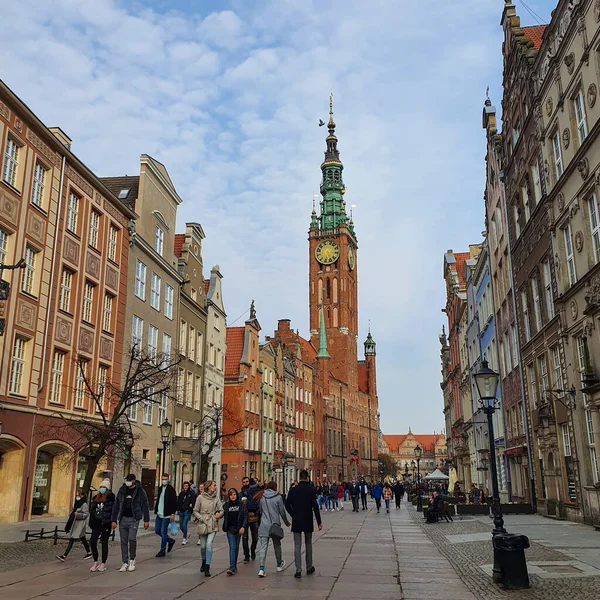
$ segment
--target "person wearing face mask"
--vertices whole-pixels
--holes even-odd
[[[106,479],[101,482],[97,493],[92,500],[90,514],[90,526],[92,531],[90,542],[94,562],[89,571],[96,572],[102,572],[106,571],[106,564],[108,556],[108,542],[111,530],[111,524],[112,510],[115,500],[115,496],[110,490],[110,481]],[[102,550],[101,561],[99,563],[98,543],[100,537]]]
[[[61,562],[65,561],[73,546],[76,540],[81,541],[87,554],[84,556],[84,560],[91,558],[92,556],[88,542],[85,535],[89,516],[89,509],[83,489],[77,489],[74,505],[64,530],[70,534],[69,542],[66,549],[63,554],[56,556]]]
[[[198,524],[197,531],[200,539],[202,563],[201,570],[206,577],[210,577],[210,566],[211,562],[213,541],[218,530],[218,521],[221,517],[223,513],[223,505],[217,493],[216,481],[210,480],[204,483],[204,491],[197,497],[194,508],[193,515]]]
[[[155,557],[163,557],[172,550],[175,540],[168,535],[168,529],[169,523],[175,520],[175,515],[177,512],[177,494],[173,486],[169,485],[169,476],[164,472],[161,478],[161,483],[156,500],[155,507],[155,534],[161,536],[161,546],[159,551]]]
[[[119,529],[122,558],[122,565],[119,572],[134,571],[136,567],[135,563],[137,546],[137,536],[139,524],[143,517],[144,529],[148,529],[150,520],[148,499],[146,493],[133,473],[126,476],[124,483],[119,490],[113,505],[111,518],[113,531],[119,524]]]

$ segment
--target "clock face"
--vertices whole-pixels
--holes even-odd
[[[340,250],[338,244],[331,240],[326,240],[319,243],[315,250],[315,256],[318,262],[325,265],[333,264],[339,258]]]
[[[355,267],[355,256],[354,251],[352,247],[348,247],[348,264],[351,271],[353,271]]]

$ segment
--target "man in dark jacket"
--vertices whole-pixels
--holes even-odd
[[[359,486],[360,488],[360,493],[362,504],[362,510],[367,510],[367,495],[369,491],[369,486],[365,479],[362,476],[360,482]]]
[[[354,477],[348,485],[348,489],[351,499],[353,507],[353,512],[359,512],[359,504],[360,488],[355,478]]]
[[[187,527],[192,514],[196,498],[196,494],[191,489],[189,482],[185,481],[183,484],[183,488],[179,495],[177,502],[177,508],[179,515],[179,526],[183,535],[182,546],[187,544],[188,531]]]
[[[304,533],[306,552],[307,575],[315,572],[312,559],[312,534],[314,530],[313,513],[318,525],[318,529],[322,530],[322,523],[314,486],[309,481],[309,473],[303,469],[300,473],[300,482],[290,490],[285,503],[286,509],[292,517],[292,524],[291,528],[294,535],[294,552],[296,569],[295,578],[301,578],[302,562],[302,533]]]
[[[161,483],[156,500],[155,507],[155,534],[161,536],[161,545],[160,550],[155,557],[163,557],[172,550],[175,540],[168,535],[168,529],[169,523],[175,520],[175,515],[177,512],[177,494],[174,488],[169,482],[169,476],[163,473],[161,479]]]
[[[245,503],[248,516],[248,525],[245,529],[242,538],[242,542],[244,554],[244,563],[250,563],[250,558],[255,561],[256,555],[256,549],[258,542],[258,533],[260,512],[258,500],[255,498],[258,488],[255,481],[245,477],[242,480],[242,487],[239,494],[241,503]],[[249,531],[251,535],[251,547],[249,547]]]
[[[129,474],[117,494],[112,509],[111,521],[113,531],[119,525],[120,542],[122,555],[122,561],[121,572],[134,571],[137,545],[137,536],[139,523],[143,518],[144,529],[148,529],[150,520],[148,499],[146,493],[133,473]]]
[[[396,508],[400,508],[402,498],[403,498],[405,492],[404,485],[399,481],[397,481],[393,488],[394,496],[395,496]]]

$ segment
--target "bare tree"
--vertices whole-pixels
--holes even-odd
[[[87,458],[87,467],[83,488],[87,494],[98,466],[104,458],[113,459],[127,455],[138,437],[132,428],[131,417],[139,408],[160,403],[165,407],[177,397],[179,390],[178,371],[179,357],[147,352],[135,344],[129,350],[122,381],[100,381],[91,377],[87,370],[85,360],[78,358],[78,381],[73,391],[75,395],[87,395],[94,410],[81,413],[56,412],[53,419],[49,420],[47,426],[69,440],[75,452]]]
[[[209,466],[212,454],[222,444],[224,439],[233,439],[243,432],[246,423],[244,419],[237,416],[226,406],[214,405],[216,406],[205,406],[203,416],[200,425],[200,460],[199,479],[201,483],[208,479]]]

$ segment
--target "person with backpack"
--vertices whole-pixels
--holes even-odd
[[[106,565],[109,547],[108,542],[111,532],[111,523],[112,511],[115,500],[115,496],[110,489],[110,480],[104,478],[99,487],[98,492],[92,499],[90,514],[90,526],[92,531],[90,542],[94,562],[89,571],[96,572],[102,572],[106,571]],[[98,550],[98,538],[101,542],[101,562],[98,562],[99,555]]]
[[[333,481],[329,487],[329,495],[330,507],[332,511],[338,511],[338,493],[337,484]]]
[[[183,488],[178,497],[177,502],[177,506],[179,517],[179,526],[183,536],[182,545],[186,545],[188,536],[188,524],[191,517],[196,498],[196,495],[191,488],[189,482],[185,481],[183,484]]]
[[[300,481],[297,487],[289,494],[285,506],[292,518],[292,531],[294,535],[294,554],[296,570],[294,577],[300,580],[302,568],[302,533],[305,541],[307,575],[313,574],[315,570],[312,557],[312,535],[314,531],[313,514],[317,522],[319,531],[323,528],[314,490],[309,481],[308,471],[302,470],[300,474]]]
[[[174,488],[169,482],[169,474],[163,473],[161,480],[161,485],[159,488],[155,506],[155,534],[161,537],[161,544],[159,552],[155,556],[158,558],[166,556],[166,552],[171,552],[176,540],[171,538],[168,531],[169,524],[175,520],[175,515],[177,511],[177,494]]]
[[[259,528],[260,516],[259,502],[255,497],[258,491],[256,482],[245,476],[242,480],[242,487],[239,494],[241,502],[245,503],[248,515],[248,525],[243,534],[242,541],[244,556],[244,563],[249,563],[250,559],[255,560],[256,556],[256,550],[259,536],[258,532]],[[249,547],[249,535],[251,535],[251,544]]]
[[[137,535],[140,522],[143,518],[144,529],[148,529],[150,520],[148,499],[146,493],[134,474],[128,474],[123,484],[118,492],[113,506],[111,518],[113,530],[119,527],[120,543],[122,558],[122,565],[119,572],[134,571],[136,567]]]
[[[82,558],[85,560],[91,558],[92,554],[86,536],[86,530],[89,517],[89,509],[83,489],[79,488],[76,493],[74,505],[64,530],[70,534],[69,541],[67,547],[63,553],[56,556],[61,562],[65,561],[73,546],[75,541],[80,540],[87,554]]]
[[[405,491],[404,485],[399,481],[397,481],[393,488],[396,506],[397,509],[400,508],[402,499],[404,495]]]
[[[281,542],[285,533],[281,525],[282,520],[289,528],[290,523],[287,517],[283,499],[277,492],[277,486],[274,481],[270,481],[258,497],[261,519],[258,534],[260,539],[259,566],[258,577],[266,577],[265,566],[269,540],[272,540],[277,564],[277,571],[281,572],[285,566],[285,562],[282,557]],[[293,487],[288,494],[288,499],[293,494],[297,487]],[[314,494],[314,488],[311,486],[312,493]]]
[[[246,503],[240,502],[236,488],[230,488],[228,492],[228,500],[224,503],[223,510],[223,523],[222,527],[227,536],[229,548],[229,557],[230,565],[227,574],[231,576],[237,572],[237,566],[239,551],[240,541],[247,527],[248,521],[248,517]]]

